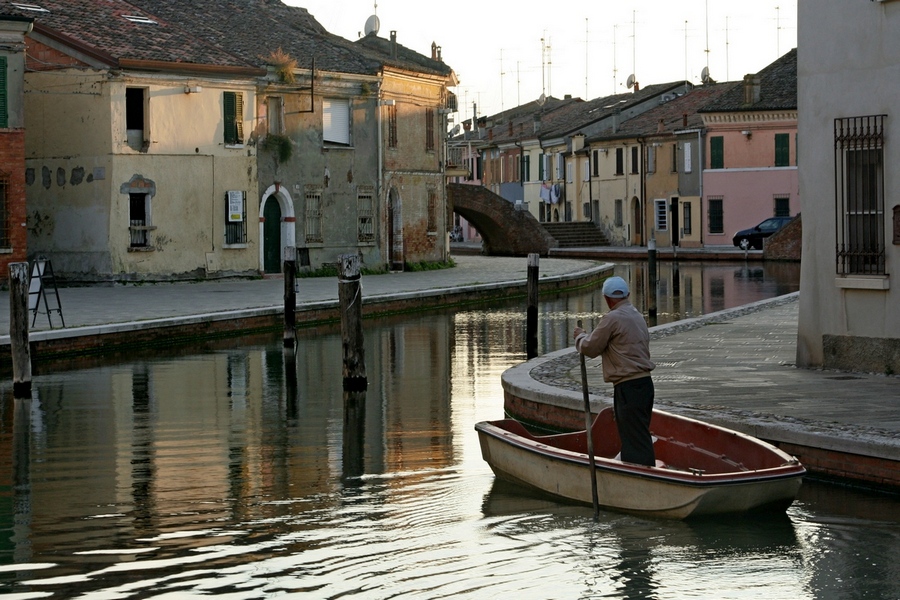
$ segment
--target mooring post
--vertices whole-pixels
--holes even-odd
[[[359,390],[366,389],[367,381],[364,353],[364,342],[362,326],[362,306],[360,268],[360,260],[358,255],[352,254],[344,254],[339,257],[339,305],[341,313],[341,329],[343,356],[343,385],[345,390]]]
[[[538,356],[538,339],[537,335],[538,325],[538,310],[539,292],[538,288],[539,276],[539,254],[535,253],[529,253],[527,259],[527,302],[526,325],[526,358],[529,360]]]
[[[29,338],[28,307],[29,275],[29,266],[27,262],[9,263],[10,315],[10,341],[13,375],[13,394],[15,398],[31,398],[32,373]]]
[[[284,249],[284,260],[283,264],[284,282],[284,348],[294,348],[296,337],[296,287],[296,247],[287,245]]]
[[[657,254],[655,239],[651,238],[648,243],[648,290],[649,294],[648,303],[648,313],[651,318],[657,317],[657,266],[656,262]]]

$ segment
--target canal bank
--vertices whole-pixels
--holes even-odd
[[[654,328],[653,355],[656,361],[657,407],[727,426],[773,442],[799,457],[812,472],[900,490],[900,417],[896,410],[898,377],[804,370],[793,367],[797,325],[797,295],[792,295]],[[209,338],[240,335],[256,331],[280,331],[283,325],[283,280],[275,279],[103,287],[63,288],[59,291],[67,328],[49,329],[47,316],[41,313],[30,338],[35,361],[79,354],[125,352],[138,348],[166,347]],[[370,316],[525,297],[527,262],[525,258],[457,256],[457,268],[438,271],[389,274],[363,277],[364,314]],[[577,355],[568,347],[514,367],[504,375],[505,409],[518,417],[576,429],[583,420]],[[541,259],[541,292],[556,293],[590,285],[612,271],[613,265],[597,260]],[[309,326],[338,320],[338,283],[336,277],[299,280],[297,324]],[[590,387],[597,408],[611,395],[594,361],[588,370]],[[9,329],[9,294],[0,294],[0,332]],[[9,335],[0,337],[0,357],[9,363]]]
[[[58,292],[63,314],[39,312],[29,336],[33,361],[38,362],[88,354],[114,354],[136,349],[171,347],[213,338],[281,331],[284,326],[284,281],[280,276],[257,279],[59,288]],[[524,298],[527,290],[527,258],[462,256],[454,258],[456,266],[448,269],[362,276],[363,316],[369,317]],[[539,262],[539,288],[541,295],[565,292],[593,285],[612,272],[613,264],[579,259],[544,259]],[[297,283],[296,321],[299,328],[339,322],[338,277],[298,278]],[[8,333],[0,337],[0,369],[10,366],[9,293],[0,294],[0,330]],[[56,306],[54,297],[49,306]]]
[[[656,408],[734,429],[773,443],[801,460],[812,475],[895,491],[900,490],[900,414],[896,409],[900,377],[796,368],[795,357],[799,294],[795,293],[737,308],[651,328],[651,354],[655,364]],[[515,418],[561,430],[583,429],[583,399],[579,358],[571,347],[517,365],[503,374],[504,409]],[[603,382],[599,359],[587,360],[588,386],[594,411],[612,402],[612,385]]]

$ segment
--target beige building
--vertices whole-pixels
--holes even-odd
[[[258,271],[255,193],[257,186],[255,149],[246,142],[254,118],[255,78],[264,72],[135,10],[124,14],[110,3],[84,2],[44,2],[41,11],[32,11],[36,26],[28,38],[25,115],[28,126],[26,138],[26,181],[30,254],[51,259],[56,275],[72,280],[146,280],[254,273]],[[197,56],[198,62],[182,62],[183,53]],[[162,35],[169,41],[164,49],[156,42]]]
[[[854,3],[838,0],[798,3],[798,41],[799,185],[804,197],[803,236],[797,363],[801,366],[854,370],[898,375],[900,365],[900,285],[890,283],[900,267],[900,174],[890,166],[900,163],[900,123],[895,112],[900,85],[900,3],[887,1]],[[835,44],[823,31],[845,31],[845,44]]]

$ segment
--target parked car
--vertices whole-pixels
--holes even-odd
[[[772,217],[765,220],[754,227],[738,231],[733,237],[733,245],[740,248],[742,240],[747,240],[748,248],[753,249],[763,249],[763,240],[776,232],[793,219],[793,217]]]

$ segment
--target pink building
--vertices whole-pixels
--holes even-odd
[[[755,75],[746,75],[743,83],[700,111],[707,131],[704,154],[702,223],[705,246],[732,245],[732,237],[739,230],[749,228],[772,216],[796,216],[801,210],[796,154],[797,150],[797,54],[795,48]]]

